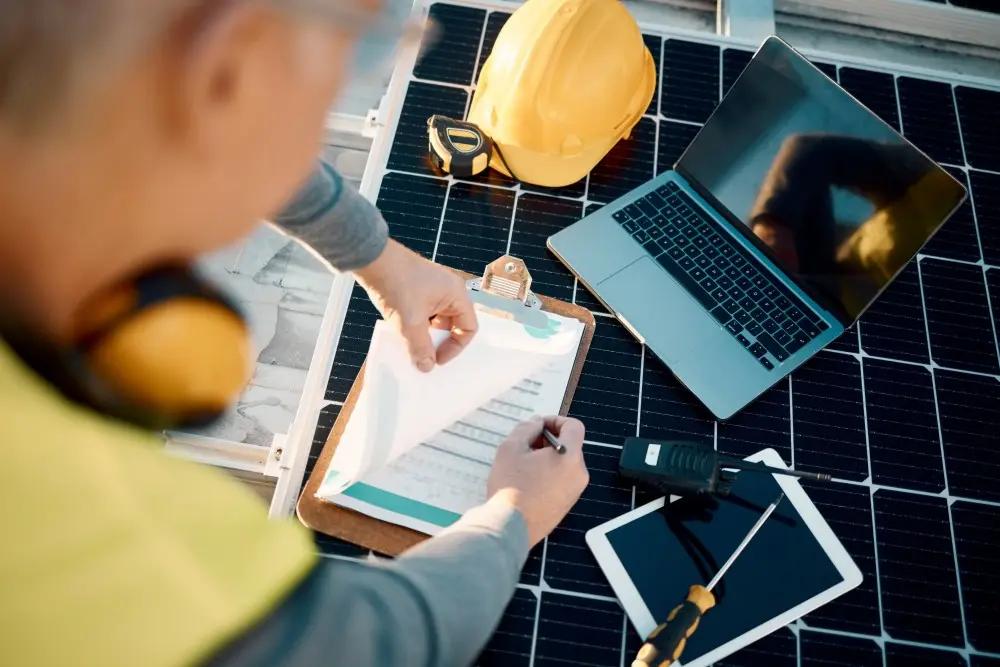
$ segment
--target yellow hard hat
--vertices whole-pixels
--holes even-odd
[[[579,181],[602,159],[619,140],[628,136],[650,103],[656,83],[655,65],[636,22],[619,0],[528,0],[512,14],[498,35],[495,45],[479,76],[468,119],[492,139],[500,159],[491,159],[491,166],[505,174],[533,184],[556,188]]]

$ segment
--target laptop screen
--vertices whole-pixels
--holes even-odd
[[[765,42],[677,164],[677,168],[701,193],[744,223],[771,252],[773,258],[789,273],[794,275],[843,320],[854,321],[964,199],[965,189],[951,176],[782,42],[773,38]]]

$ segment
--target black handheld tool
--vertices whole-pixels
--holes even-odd
[[[687,641],[695,632],[704,613],[715,606],[716,601],[712,591],[784,498],[783,492],[761,515],[738,546],[714,576],[707,586],[696,584],[691,586],[685,600],[671,611],[666,621],[657,626],[649,635],[630,667],[668,667],[679,659],[685,648]]]
[[[428,149],[433,162],[441,170],[459,177],[471,177],[484,171],[489,165],[494,146],[492,140],[481,131],[475,124],[440,115],[433,115],[428,118]]]
[[[709,447],[693,442],[628,438],[625,442],[619,462],[619,472],[624,478],[655,489],[663,494],[685,496],[711,494],[723,496],[728,494],[735,475],[728,469],[786,475],[821,481],[829,481],[832,477],[827,474],[806,472],[773,467],[722,455]]]

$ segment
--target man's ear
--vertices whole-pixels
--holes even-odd
[[[178,24],[171,34],[167,50],[165,92],[168,97],[168,115],[171,129],[186,135],[196,148],[207,148],[227,134],[224,130],[234,124],[239,125],[239,113],[259,91],[259,86],[276,65],[276,40],[280,40],[281,24],[273,11],[252,3],[219,3],[217,7],[193,13]]]

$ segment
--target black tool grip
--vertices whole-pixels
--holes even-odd
[[[690,588],[688,597],[684,602],[673,609],[665,622],[657,626],[640,649],[630,667],[667,667],[677,661],[683,652],[687,641],[694,633],[704,612],[715,605],[714,595],[702,586],[696,585]]]

